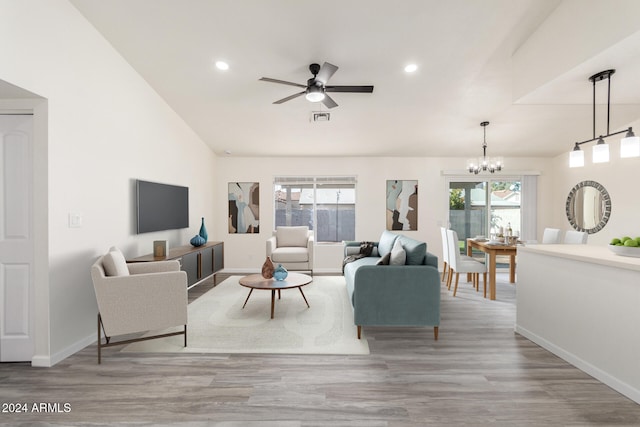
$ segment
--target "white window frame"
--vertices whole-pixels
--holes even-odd
[[[312,210],[312,216],[314,236],[317,236],[314,240],[314,244],[327,245],[341,245],[343,242],[329,241],[318,241],[317,230],[318,226],[317,209],[318,205],[324,203],[318,203],[318,195],[317,191],[319,185],[329,185],[333,184],[340,185],[353,185],[354,194],[353,198],[354,212],[354,222],[355,220],[355,212],[357,192],[357,176],[274,176],[273,181],[273,197],[275,194],[275,185],[291,185],[312,186],[313,195]],[[276,205],[274,202],[273,217],[273,227],[275,230],[276,224]],[[355,222],[354,224],[354,237],[355,235]]]

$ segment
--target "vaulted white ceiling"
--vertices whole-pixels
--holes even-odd
[[[574,142],[592,137],[592,86],[587,77],[602,70],[617,69],[611,80],[611,131],[621,130],[640,117],[640,19],[640,2],[633,0],[596,1],[592,0],[326,0],[321,2],[304,0],[108,0],[70,0],[79,10],[217,154],[238,156],[291,155],[322,156],[477,156],[481,153],[482,135],[481,121],[491,121],[487,129],[488,154],[506,156],[554,156],[570,150]],[[327,61],[340,67],[329,83],[336,85],[375,85],[373,94],[333,93],[332,98],[340,105],[331,110],[330,122],[310,122],[311,112],[328,110],[321,103],[309,103],[303,96],[277,106],[271,103],[301,90],[295,87],[258,81],[263,76],[305,84],[310,76],[309,63]],[[606,83],[597,84],[597,134],[606,133]],[[228,61],[230,69],[223,72],[214,67],[215,60]],[[402,70],[407,63],[418,64],[418,71],[409,75]]]

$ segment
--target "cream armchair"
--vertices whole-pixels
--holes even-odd
[[[288,226],[284,227],[277,227],[273,234],[266,242],[266,253],[272,260],[274,264],[282,264],[287,270],[294,271],[308,271],[313,275],[313,249],[314,241],[313,232],[306,226]]]
[[[91,274],[98,306],[98,363],[101,364],[101,348],[126,344],[133,342],[184,334],[184,345],[187,346],[187,274],[181,270],[178,261],[143,262],[127,264],[122,253],[113,247],[109,253],[99,258],[91,267]],[[112,336],[167,329],[178,326],[183,328],[179,331],[132,339],[110,342]],[[101,330],[104,332],[106,343],[102,343]]]

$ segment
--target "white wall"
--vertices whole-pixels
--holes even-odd
[[[44,309],[37,312],[35,364],[53,364],[95,339],[97,307],[89,273],[90,266],[97,256],[113,245],[119,245],[128,257],[152,252],[152,240],[167,239],[173,245],[187,244],[190,237],[197,233],[201,216],[213,223],[215,157],[205,145],[128,64],[66,0],[0,0],[3,22],[0,28],[0,79],[39,95],[48,101],[38,118],[48,124],[36,145],[46,142],[48,165],[39,170],[48,186],[48,220],[35,253],[48,253],[49,276],[37,278],[36,289],[39,298],[48,297],[49,317]],[[190,229],[136,235],[133,221],[135,209],[133,181],[137,178],[187,186],[190,190]],[[68,228],[69,212],[83,213],[83,227]],[[35,194],[41,203],[47,196]]]
[[[585,144],[581,147],[585,152],[585,166],[581,168],[569,168],[568,163],[569,152],[572,148],[572,142],[567,142],[567,152],[553,160],[556,179],[554,183],[552,204],[553,214],[553,225],[564,230],[572,229],[565,212],[565,205],[570,190],[581,181],[592,180],[598,182],[604,186],[611,198],[612,210],[610,219],[604,229],[597,233],[589,235],[588,244],[608,244],[612,238],[626,236],[636,237],[640,235],[640,198],[637,184],[640,179],[640,158],[631,158],[621,159],[619,155],[620,150],[619,137],[615,136],[606,139],[610,146],[610,163],[593,164],[591,160],[591,149],[595,143]],[[640,121],[631,124],[637,135],[640,128]]]
[[[385,203],[386,179],[419,180],[418,230],[402,233],[427,242],[429,251],[441,258],[442,251],[439,227],[448,223],[448,190],[442,170],[460,170],[465,176],[469,174],[461,169],[466,163],[466,159],[446,158],[376,158],[370,157],[350,158],[244,158],[223,157],[217,159],[216,178],[216,193],[221,195],[216,205],[216,218],[226,218],[228,214],[227,202],[221,196],[227,193],[228,182],[260,182],[260,234],[228,234],[227,222],[219,221],[215,226],[215,236],[225,241],[225,270],[234,271],[259,270],[265,258],[265,242],[273,229],[273,176],[311,176],[352,175],[357,177],[356,233],[355,240],[362,241],[366,240],[377,241],[385,226]],[[538,190],[538,224],[540,239],[543,225],[551,222],[550,197],[553,179],[552,164],[548,159],[506,159],[511,170],[540,171]],[[341,245],[317,246],[314,268],[316,272],[340,272],[343,255]]]

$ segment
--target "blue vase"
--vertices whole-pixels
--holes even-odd
[[[285,279],[287,277],[288,273],[288,272],[285,267],[284,267],[280,264],[278,264],[278,266],[274,271],[273,276],[277,281],[281,281]]]
[[[191,245],[195,246],[193,247],[197,247],[201,246],[206,243],[206,241],[203,237],[199,235],[195,235],[190,241]]]
[[[208,240],[208,235],[207,230],[204,223],[204,217],[202,217],[201,228],[200,226],[199,235],[200,236],[204,239],[204,243],[206,243]]]

